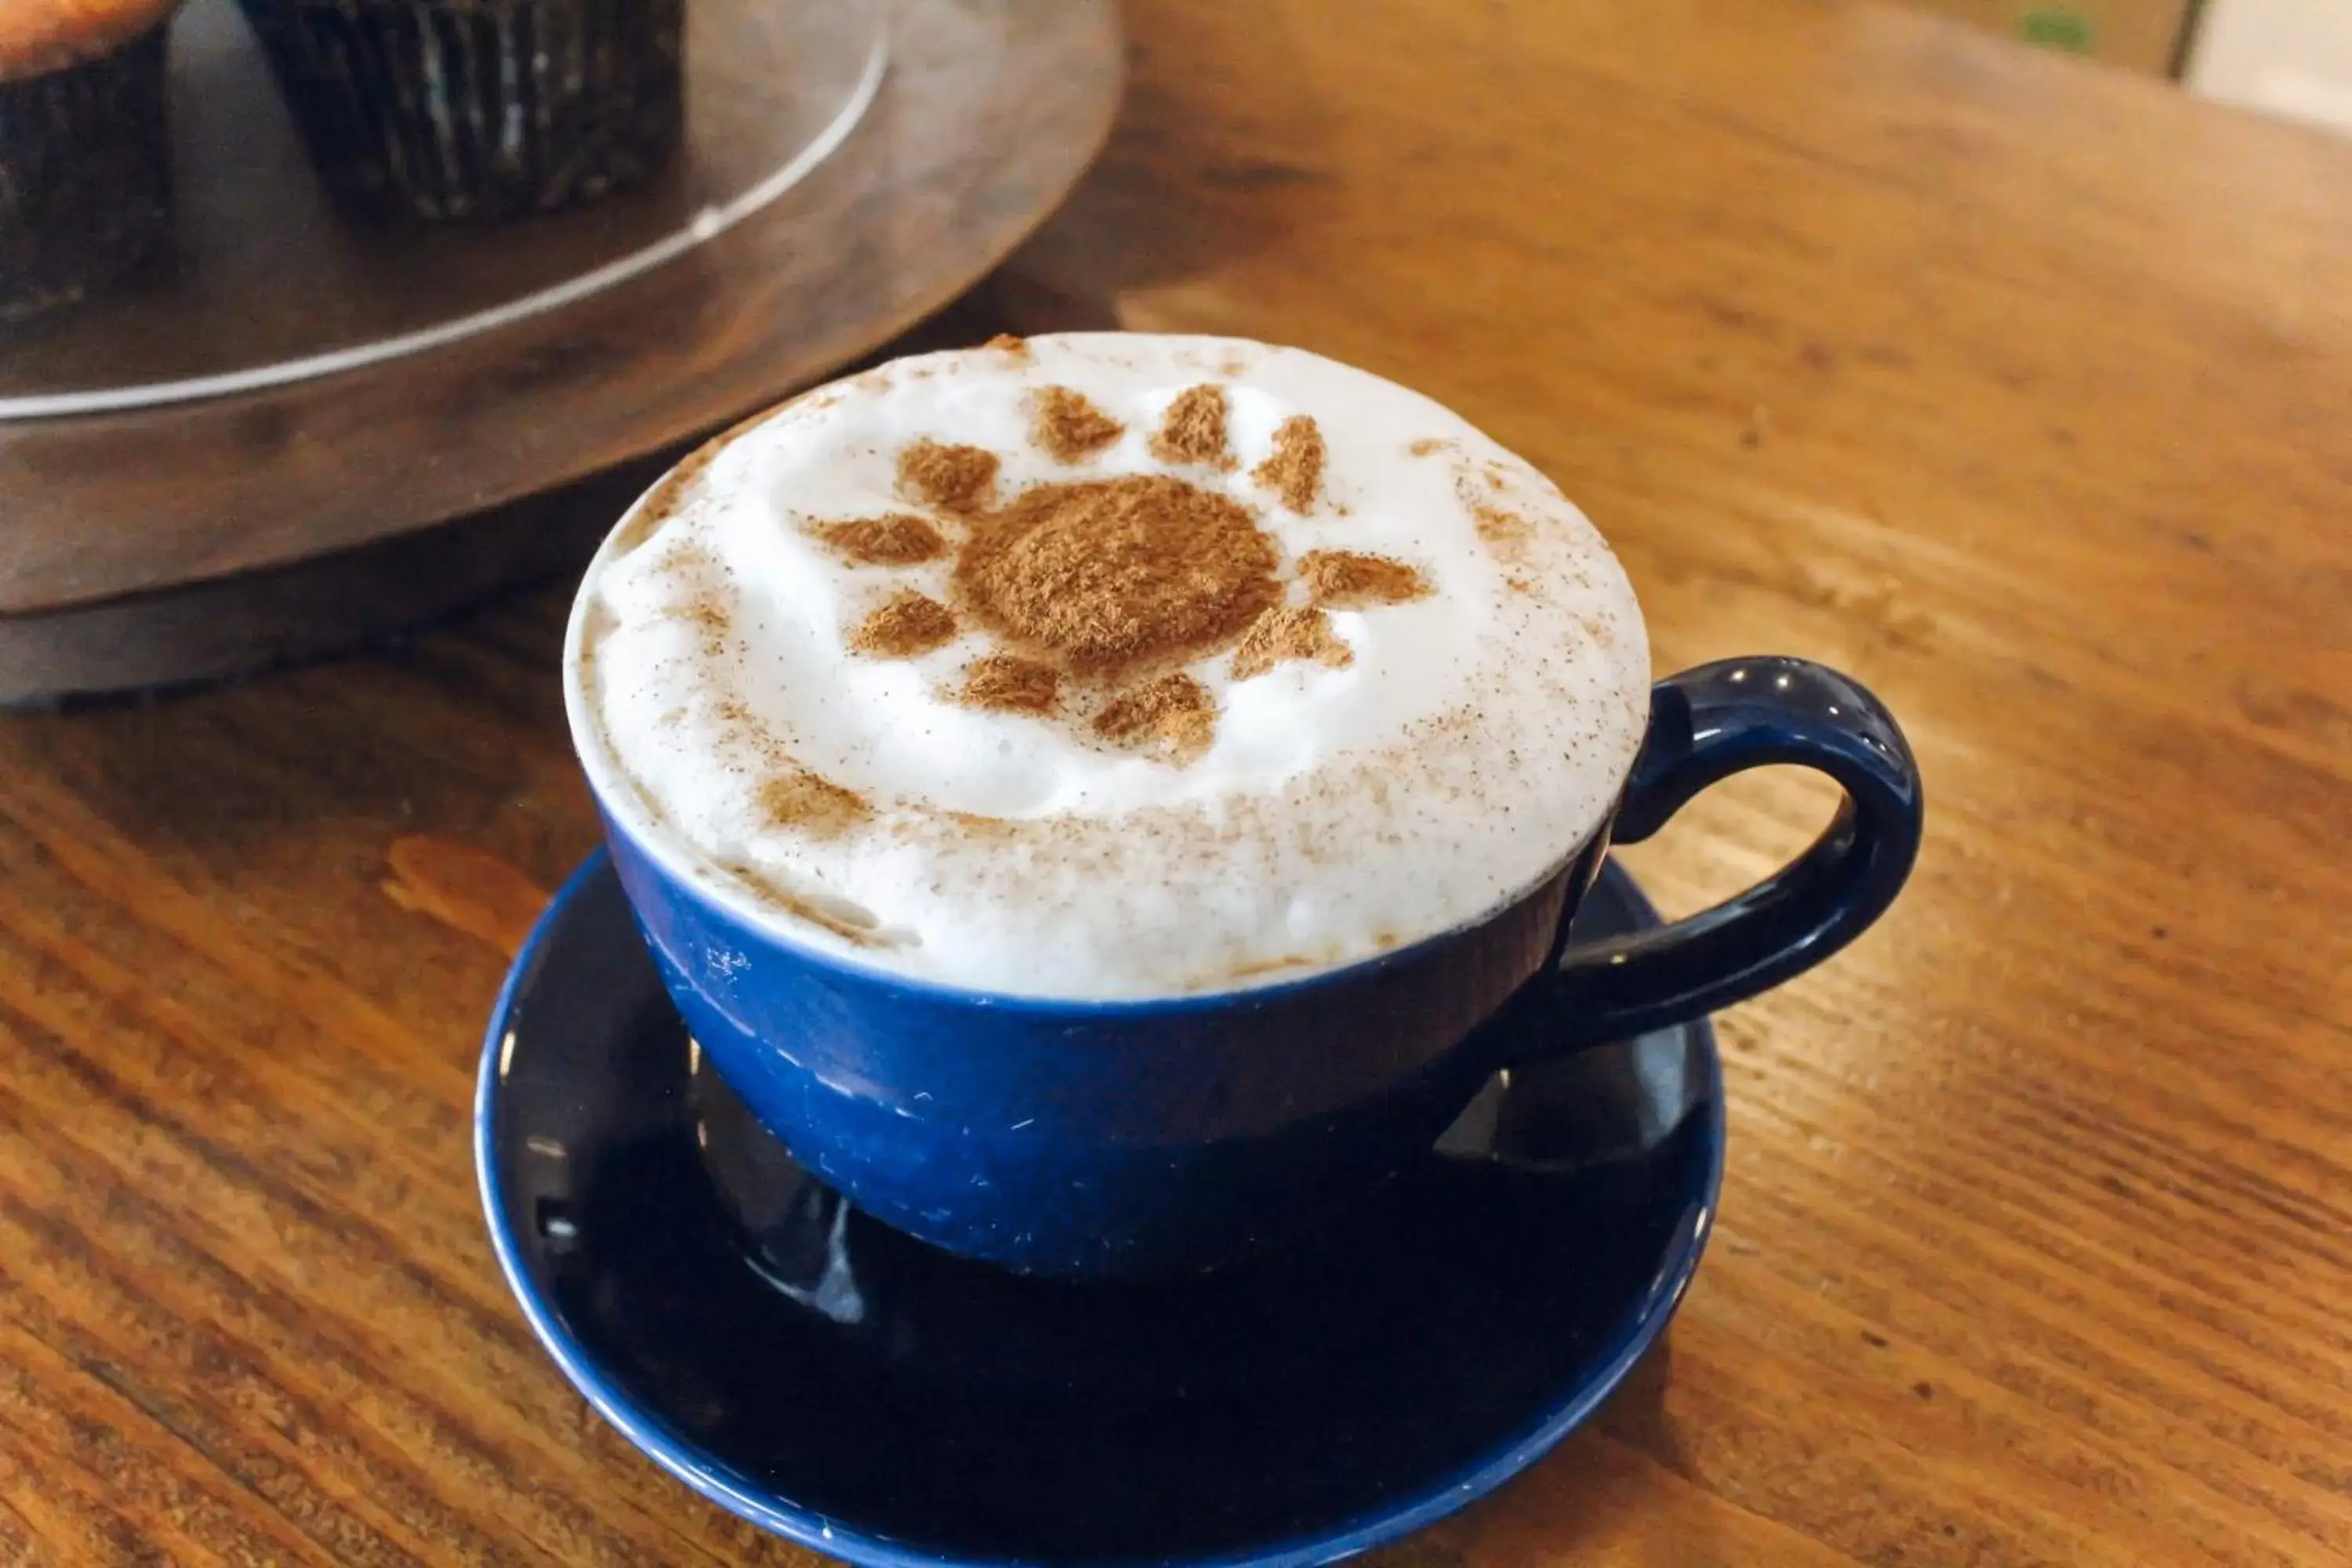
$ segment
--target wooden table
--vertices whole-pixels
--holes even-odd
[[[1831,967],[1724,1018],[1734,1143],[1715,1247],[1670,1342],[1596,1425],[1500,1496],[1391,1555],[1414,1564],[2339,1564],[2352,1558],[2352,149],[1903,13],[1793,1],[1367,2],[1137,0],[1133,98],[1108,159],[1022,263],[1035,314],[1264,334],[1353,359],[1450,400],[1558,476],[1615,538],[1648,605],[1661,668],[1759,648],[1817,656],[1859,673],[1904,714],[1931,783],[1931,841],[1897,915]],[[0,1560],[635,1563],[795,1560],[662,1477],[583,1408],[530,1339],[489,1258],[468,1163],[467,1110],[479,1026],[520,926],[593,837],[553,679],[562,595],[553,590],[380,655],[146,706],[0,721]],[[1633,863],[1673,907],[1753,879],[1807,837],[1825,805],[1807,781],[1761,777],[1713,795]]]

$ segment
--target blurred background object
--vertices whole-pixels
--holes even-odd
[[[2341,134],[2352,135],[2352,0],[1909,0],[1909,4],[2043,47],[2159,78],[2177,79],[2199,94]]]
[[[1913,0],[1914,4],[2047,48],[2084,56],[2152,75],[2174,76],[2183,41],[2191,30],[2198,0]]]
[[[2203,94],[2352,136],[2352,4],[2345,0],[2209,0],[2201,9],[2185,74],[2190,89]]]
[[[0,323],[27,318],[134,277],[167,250],[173,206],[164,79],[165,43],[173,0],[122,0],[117,4],[68,5],[63,0],[12,0],[0,9]]]

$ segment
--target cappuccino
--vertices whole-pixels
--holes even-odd
[[[1605,542],[1546,478],[1446,409],[1391,382],[1306,353],[1235,340],[1108,333],[1040,337],[898,361],[806,395],[707,447],[645,497],[600,551],[578,595],[566,647],[567,698],[579,752],[607,805],[678,875],[809,948],[914,980],[1001,994],[1108,1001],[1229,991],[1303,977],[1471,922],[1526,893],[1591,837],[1625,782],[1649,714],[1649,657],[1637,604]]]

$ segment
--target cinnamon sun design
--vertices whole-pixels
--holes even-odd
[[[1424,596],[1431,588],[1419,568],[1387,556],[1335,550],[1308,551],[1288,564],[1252,502],[1165,473],[1039,483],[1000,496],[1000,456],[981,447],[919,439],[898,454],[898,492],[911,510],[811,525],[818,539],[849,563],[882,574],[952,557],[947,604],[908,587],[885,599],[845,632],[850,649],[866,658],[919,658],[977,627],[992,645],[963,666],[949,695],[970,706],[1058,721],[1100,742],[1181,766],[1214,742],[1216,698],[1186,667],[1230,655],[1232,679],[1248,680],[1293,660],[1344,668],[1354,655],[1331,625],[1330,611],[1372,609]],[[1153,456],[1171,468],[1231,471],[1236,465],[1227,437],[1228,397],[1222,386],[1203,383],[1178,395],[1148,443]],[[1075,466],[1122,437],[1126,428],[1071,387],[1046,386],[1031,396],[1030,440],[1055,462]],[[1299,415],[1278,427],[1272,454],[1247,476],[1272,503],[1304,515],[1321,503],[1326,447],[1314,419]]]

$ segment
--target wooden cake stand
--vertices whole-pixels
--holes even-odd
[[[179,164],[183,201],[283,228],[282,267],[226,282],[200,258],[150,297],[81,306],[85,320],[0,336],[0,704],[178,684],[330,650],[446,612],[505,583],[572,561],[683,445],[866,354],[938,310],[992,268],[1059,202],[1106,137],[1119,91],[1121,44],[1110,0],[878,0],[845,77],[780,195],[729,211],[675,190],[617,199],[606,213],[448,241],[417,235],[358,245],[326,208],[257,61],[187,119],[238,127],[234,161]],[[699,60],[752,59],[777,38],[727,38],[728,27],[776,27],[758,0],[706,0],[693,10]],[[231,351],[247,338],[313,331],[320,353],[271,353],[218,376],[184,374],[191,356]],[[736,79],[730,101],[746,142],[769,135],[759,91]],[[226,0],[197,0],[181,22],[208,26],[227,26]],[[735,144],[699,100],[696,134]],[[499,276],[452,281],[453,269],[478,265]],[[217,99],[254,92],[247,114]]]

